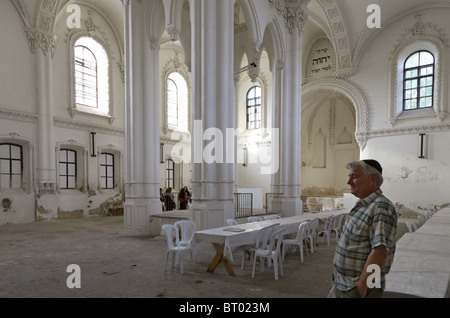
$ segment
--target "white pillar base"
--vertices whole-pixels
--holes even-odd
[[[202,230],[226,226],[226,220],[230,218],[234,218],[234,205],[232,200],[216,201],[195,201],[190,207],[190,219],[196,223],[196,230]]]
[[[282,216],[287,217],[301,215],[303,214],[303,209],[302,205],[303,205],[301,198],[273,198],[271,204],[273,212],[274,211],[278,210],[282,212]]]
[[[150,216],[153,215],[162,213],[162,207],[160,199],[131,199],[127,198],[124,205],[124,230],[126,234],[132,235],[143,236],[152,235],[150,224]]]

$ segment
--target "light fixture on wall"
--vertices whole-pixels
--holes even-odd
[[[424,159],[426,158],[427,142],[427,135],[423,133],[422,133],[420,134],[419,135],[419,157],[420,159]]]
[[[96,157],[95,148],[95,137],[96,133],[95,132],[91,132],[90,135],[91,151],[91,157]]]
[[[160,163],[163,164],[164,162],[164,143],[160,143]]]
[[[241,149],[243,149],[243,162],[242,166],[246,167],[247,165],[247,159],[248,151],[247,146],[243,146],[245,147]]]
[[[257,64],[253,62],[254,63],[249,64],[249,65],[242,68],[234,73],[234,75],[237,75],[248,70],[253,67],[254,68],[258,67],[257,66]]]

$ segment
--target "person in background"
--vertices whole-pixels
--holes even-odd
[[[185,193],[187,194],[188,202],[190,205],[192,202],[192,200],[190,191],[189,191],[187,186],[184,186]]]
[[[336,298],[360,298],[368,297],[372,298],[381,297],[385,288],[385,275],[389,272],[395,253],[395,237],[397,229],[397,214],[394,206],[390,200],[384,196],[380,188],[383,182],[382,168],[378,161],[371,159],[351,162],[347,164],[349,178],[347,183],[350,187],[351,193],[360,199],[349,213],[336,249],[333,264],[333,285]],[[373,265],[381,270],[377,284],[377,277],[372,277]],[[370,287],[367,285],[370,277]]]
[[[178,197],[178,199],[180,203],[180,210],[186,210],[188,202],[188,197],[186,191],[185,192],[186,186],[180,190]]]
[[[175,209],[176,208],[176,204],[174,200],[174,196],[172,193],[172,188],[170,187],[168,187],[165,192],[164,195],[164,199],[165,211],[171,211]]]

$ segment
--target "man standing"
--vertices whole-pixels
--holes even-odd
[[[351,193],[360,199],[347,217],[340,239],[336,248],[333,264],[333,281],[335,292],[337,298],[365,297],[381,297],[385,287],[385,276],[389,271],[395,254],[395,239],[397,227],[397,214],[394,206],[391,201],[384,196],[380,188],[383,182],[381,165],[375,160],[369,159],[347,163],[348,174]],[[381,274],[378,278],[372,279],[377,273]]]

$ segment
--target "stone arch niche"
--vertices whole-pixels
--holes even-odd
[[[341,196],[344,192],[348,192],[346,163],[355,160],[359,160],[359,147],[355,135],[357,128],[357,109],[346,94],[330,89],[321,88],[316,90],[308,90],[306,96],[303,97],[302,110],[302,160],[301,173],[302,195],[311,196]]]

